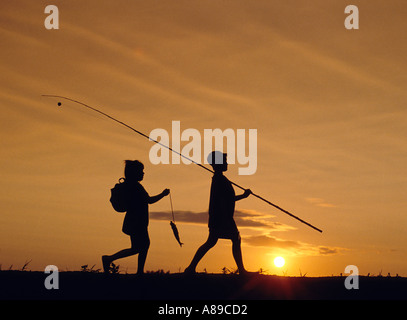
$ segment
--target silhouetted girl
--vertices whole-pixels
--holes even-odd
[[[139,160],[125,160],[125,181],[127,193],[127,211],[124,219],[122,231],[126,234],[130,236],[131,243],[131,247],[120,251],[112,255],[106,255],[102,256],[103,269],[105,273],[109,273],[110,265],[114,260],[138,254],[138,268],[137,273],[141,275],[144,271],[144,267],[150,243],[148,231],[149,217],[148,205],[156,202],[169,194],[169,189],[165,189],[162,193],[151,197],[140,183],[143,179],[144,175],[144,166]]]

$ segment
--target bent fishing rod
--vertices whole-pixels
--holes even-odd
[[[150,141],[154,142],[186,159],[196,165],[205,170],[209,172],[214,173],[214,171],[199,163],[166,145],[152,138],[140,131],[117,119],[113,117],[106,113],[99,110],[80,101],[72,99],[67,97],[56,95],[42,95],[43,97],[52,98],[57,98],[66,100],[71,102],[76,103],[91,110],[104,116],[129,129],[145,138],[146,138]],[[252,192],[251,194],[255,197],[270,205],[293,218],[302,223],[321,233],[322,233],[322,230],[307,222],[295,215],[264,198],[263,197]],[[246,190],[247,189],[231,181],[232,185],[233,185],[242,190]],[[58,106],[62,106],[60,102],[58,102]]]

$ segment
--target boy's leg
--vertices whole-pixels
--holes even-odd
[[[241,239],[239,234],[238,233],[237,237],[232,239],[232,248],[233,256],[237,265],[239,272],[239,274],[245,273],[246,271],[244,267],[243,262],[241,248]]]
[[[210,233],[207,240],[197,251],[193,259],[190,264],[185,270],[186,273],[194,273],[197,265],[199,262],[208,251],[217,243],[218,239],[217,237]]]

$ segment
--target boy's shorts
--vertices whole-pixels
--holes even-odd
[[[217,238],[224,239],[229,239],[233,241],[238,241],[241,239],[240,234],[237,228],[235,229],[222,229],[210,228],[209,231],[210,235],[211,235]]]

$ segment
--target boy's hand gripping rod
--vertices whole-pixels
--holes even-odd
[[[121,121],[97,109],[77,100],[72,99],[67,97],[56,95],[42,95],[43,97],[52,98],[58,98],[73,102],[78,104],[100,114],[116,122],[153,142],[158,144],[164,147],[177,154],[198,166],[207,171],[214,173],[214,171],[186,156],[166,145],[165,145],[158,141],[149,137],[149,136],[141,132]],[[305,221],[286,210],[273,203],[257,194],[252,193],[252,195],[270,205],[281,211],[304,224],[322,233],[322,230]],[[243,190],[247,189],[231,181],[233,185]],[[62,105],[59,102],[58,105]]]

